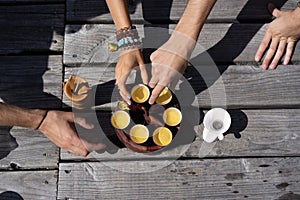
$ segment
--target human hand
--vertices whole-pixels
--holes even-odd
[[[153,88],[152,94],[149,100],[149,104],[153,104],[160,93],[167,85],[170,89],[174,89],[177,83],[184,72],[187,66],[187,60],[189,59],[192,52],[195,46],[196,41],[183,34],[179,32],[174,31],[171,36],[170,39],[157,50],[151,54],[150,58],[152,65],[152,77],[149,83],[149,87]]]
[[[125,101],[129,103],[130,103],[130,93],[127,91],[126,86],[126,81],[132,69],[136,69],[140,71],[142,80],[144,84],[148,84],[148,76],[142,55],[141,51],[138,49],[128,49],[130,50],[126,50],[121,53],[116,66],[115,74],[116,84],[118,87],[120,94]]]
[[[78,136],[75,127],[75,123],[87,129],[93,129],[94,125],[87,123],[84,118],[75,118],[73,112],[53,111],[49,111],[46,117],[41,125],[39,129],[46,137],[58,146],[68,151],[77,155],[84,156],[88,155],[89,151],[97,149],[101,149],[106,146],[103,144],[95,144],[95,145],[88,143]]]
[[[296,42],[300,37],[300,7],[292,11],[281,11],[275,8],[273,4],[269,4],[269,10],[271,10],[274,17],[277,17],[269,25],[262,41],[256,53],[255,57],[255,61],[259,62],[268,47],[268,50],[262,64],[262,69],[275,69],[278,63],[282,57],[285,51],[285,55],[283,63],[284,65],[288,64],[292,55],[293,49]]]
[[[152,65],[152,77],[149,83],[149,87],[153,88],[151,96],[149,99],[149,104],[153,104],[160,93],[165,87],[169,87],[171,90],[174,89],[181,76],[185,70],[187,65],[187,61],[181,57],[171,52],[160,49],[157,50],[151,54],[150,58]]]

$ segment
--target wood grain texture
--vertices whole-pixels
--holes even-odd
[[[300,103],[300,91],[299,87],[300,65],[279,66],[276,70],[264,71],[257,66],[249,65],[211,66],[201,65],[193,67],[188,67],[182,82],[178,85],[176,93],[177,97],[180,98],[180,104],[188,106],[193,105],[202,108],[220,107],[235,108],[286,108],[299,107]],[[81,67],[65,67],[65,82],[72,73],[86,78],[92,87],[99,87],[98,93],[103,95],[97,95],[98,100],[96,102],[98,107],[102,109],[110,109],[112,105],[110,103],[117,92],[114,87],[114,65],[105,64],[93,66],[85,65]],[[129,85],[135,83],[139,83],[138,73],[133,72],[128,81]],[[70,101],[64,96],[63,102],[70,105]]]
[[[202,60],[207,60],[211,63],[242,63],[249,62],[254,63],[254,56],[257,50],[267,28],[267,24],[241,24],[235,23],[233,24],[219,23],[217,24],[205,24],[200,35],[199,40],[193,53],[191,59],[192,63],[198,62]],[[90,63],[96,64],[103,63],[112,63],[117,61],[119,52],[108,52],[108,44],[115,41],[115,30],[114,25],[108,24],[87,24],[85,25],[67,25],[65,35],[64,58],[64,64],[71,66],[81,66]],[[160,47],[169,38],[171,30],[173,30],[174,25],[165,25],[167,24],[150,27],[137,26],[141,38],[143,38],[143,47],[145,52]],[[300,58],[300,46],[298,43],[291,61],[299,62]],[[149,60],[149,55],[145,55],[147,60]]]
[[[1,127],[0,130],[0,136],[1,140],[0,145],[0,169],[8,169],[12,170],[25,169],[36,169],[57,168],[57,165],[59,157],[59,149],[51,142],[41,132],[23,128],[17,127]]]
[[[56,193],[57,171],[34,171],[4,172],[0,172],[0,199],[11,200],[20,200],[24,199],[41,200],[41,199],[46,200],[52,200],[56,199]]]
[[[0,75],[1,79],[0,86],[0,97],[4,102],[16,105],[32,108],[61,108],[62,84],[62,56],[9,56],[3,57],[0,57]]]
[[[221,77],[213,68],[199,66],[198,68],[202,77],[196,77],[199,75],[194,75],[194,80],[189,82],[192,86],[197,95],[198,93],[196,101],[201,108],[207,108],[219,106],[230,108],[284,108],[299,107],[299,86],[300,84],[297,80],[300,72],[299,69],[299,65],[280,66],[275,70],[264,71],[256,66],[244,65],[238,65],[236,66],[223,67],[219,68],[222,75]]]
[[[208,21],[237,21],[244,22],[253,21],[270,20],[271,16],[267,9],[268,0],[257,1],[255,0],[218,0],[208,17]],[[163,1],[155,0],[150,1],[136,0],[128,1],[128,5],[130,16],[133,21],[138,23],[142,22],[145,23],[149,22],[153,23],[170,22],[177,22],[181,16],[188,0],[167,0]],[[67,22],[83,22],[102,23],[111,23],[113,22],[106,5],[104,1],[92,0],[67,0]],[[283,10],[290,9],[294,9],[296,6],[297,0],[285,1],[287,0],[276,0],[272,1],[278,8],[282,7]]]
[[[60,52],[63,48],[64,14],[64,4],[36,5],[16,5],[2,6],[0,5],[0,44],[0,54],[6,54],[32,52],[38,52],[53,51]]]
[[[95,125],[95,129],[88,132],[78,128],[81,138],[97,143],[102,143],[107,144],[107,148],[102,151],[94,151],[86,158],[78,157],[68,153],[65,151],[61,151],[61,160],[98,160],[103,161],[107,160],[156,159],[163,159],[178,158],[182,156],[186,158],[213,157],[249,157],[272,156],[299,156],[300,125],[300,110],[296,109],[285,109],[237,110],[228,110],[232,118],[232,123],[230,129],[226,132],[224,140],[215,142],[211,144],[205,143],[202,138],[203,126],[202,122],[204,114],[202,110],[198,111],[192,108],[187,108],[182,110],[184,118],[179,134],[173,139],[173,143],[169,149],[152,154],[146,154],[136,153],[118,145],[116,137],[113,137],[114,130],[110,124],[110,112],[98,111],[98,118],[92,113],[86,115],[86,119]],[[78,113],[78,116],[85,116]]]
[[[63,199],[67,198],[74,199],[136,199],[222,199],[242,199],[246,198],[253,199],[288,199],[287,196],[291,199],[298,199],[300,195],[299,184],[300,158],[243,158],[245,159],[195,160],[175,161],[167,167],[147,173],[137,173],[137,171],[132,171],[128,173],[116,169],[128,170],[128,162],[64,163],[60,164],[58,190],[58,199]],[[145,166],[150,166],[154,169],[164,161],[149,161],[133,162],[132,160],[131,165],[135,164],[141,171]]]
[[[261,110],[228,110],[232,118],[232,123],[230,129],[225,134],[225,139],[216,143],[215,145],[208,145],[202,141],[203,124],[197,127],[197,138],[189,148],[185,155],[187,157],[199,156],[197,157],[214,156],[228,157],[235,156],[243,157],[254,156],[254,157],[261,156],[299,156],[300,128],[299,124],[300,120],[299,114],[300,110],[298,109],[270,109],[272,110],[265,109]]]

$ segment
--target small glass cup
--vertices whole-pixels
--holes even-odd
[[[160,127],[156,129],[155,130],[153,133],[153,141],[156,145],[161,146],[166,146],[171,143],[172,139],[173,135],[172,137],[172,133],[169,128],[164,127]]]
[[[219,108],[213,108],[206,113],[203,120],[204,129],[203,132],[203,140],[209,143],[214,142],[217,138],[221,141],[224,137],[223,133],[225,133],[229,128],[231,124],[231,118],[229,114],[225,109]]]
[[[166,109],[163,114],[163,119],[166,124],[170,126],[176,126],[180,123],[182,119],[182,115],[180,110],[174,107],[169,107],[171,108]]]
[[[146,85],[142,84],[137,84],[139,85],[134,86],[131,91],[131,98],[137,103],[143,103],[148,100],[148,99],[150,95],[150,91],[148,87]]]
[[[72,106],[78,109],[82,109],[86,107],[90,106],[91,102],[91,97],[90,93],[91,89],[90,89],[87,81],[83,78],[79,76],[76,76],[72,75],[72,77],[71,75],[65,84],[64,82],[63,89],[63,90],[67,98],[71,100]]]
[[[119,111],[114,112],[111,118],[111,122],[112,126],[118,129],[124,129],[129,125],[130,121],[130,117],[128,113],[122,110],[117,110]]]
[[[156,100],[156,103],[160,105],[165,105],[169,103],[172,99],[172,94],[170,90],[166,87],[165,87],[159,95]]]
[[[149,137],[149,131],[147,127],[143,125],[139,124],[138,124],[134,126],[130,129],[130,133],[129,134],[132,141],[138,144],[141,144],[147,141]]]

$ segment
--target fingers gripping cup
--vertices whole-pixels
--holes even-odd
[[[172,94],[170,90],[166,87],[167,88],[164,88],[157,98],[156,101],[157,104],[164,105],[168,104],[171,100],[172,98]]]
[[[131,91],[131,96],[134,101],[138,103],[144,103],[148,99],[150,95],[150,91],[148,87],[147,86],[142,84],[137,84],[139,85],[134,86]]]
[[[210,143],[214,141],[218,138],[220,140],[224,139],[223,133],[225,133],[229,128],[231,124],[231,118],[228,112],[225,110],[221,108],[213,108],[206,113],[204,117],[203,124],[204,124],[203,137],[204,141]]]

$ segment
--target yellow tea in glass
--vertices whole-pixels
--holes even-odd
[[[142,84],[137,84],[139,85],[134,86],[131,91],[131,98],[137,103],[144,103],[148,99],[150,95],[150,91],[148,87],[147,86]]]
[[[156,103],[161,105],[165,105],[169,103],[170,102],[172,98],[172,94],[170,90],[167,87],[163,89],[162,92],[161,92],[156,100]]]
[[[149,136],[149,131],[147,127],[143,125],[139,124],[138,124],[134,126],[133,126],[130,131],[130,137],[132,141],[138,144],[142,144],[142,143],[146,142]]]
[[[178,109],[174,107],[171,107],[165,110],[163,115],[163,119],[166,124],[170,126],[174,126],[178,125],[181,121],[182,119],[182,115],[179,109]]]
[[[118,129],[123,129],[127,127],[129,125],[130,121],[130,117],[128,113],[124,111],[120,110],[115,112],[114,112],[111,118],[111,122],[112,126]]]
[[[172,133],[168,128],[164,127],[160,127],[156,129],[153,134],[153,137],[152,137],[155,144],[159,146],[166,146],[171,143],[172,139]]]

